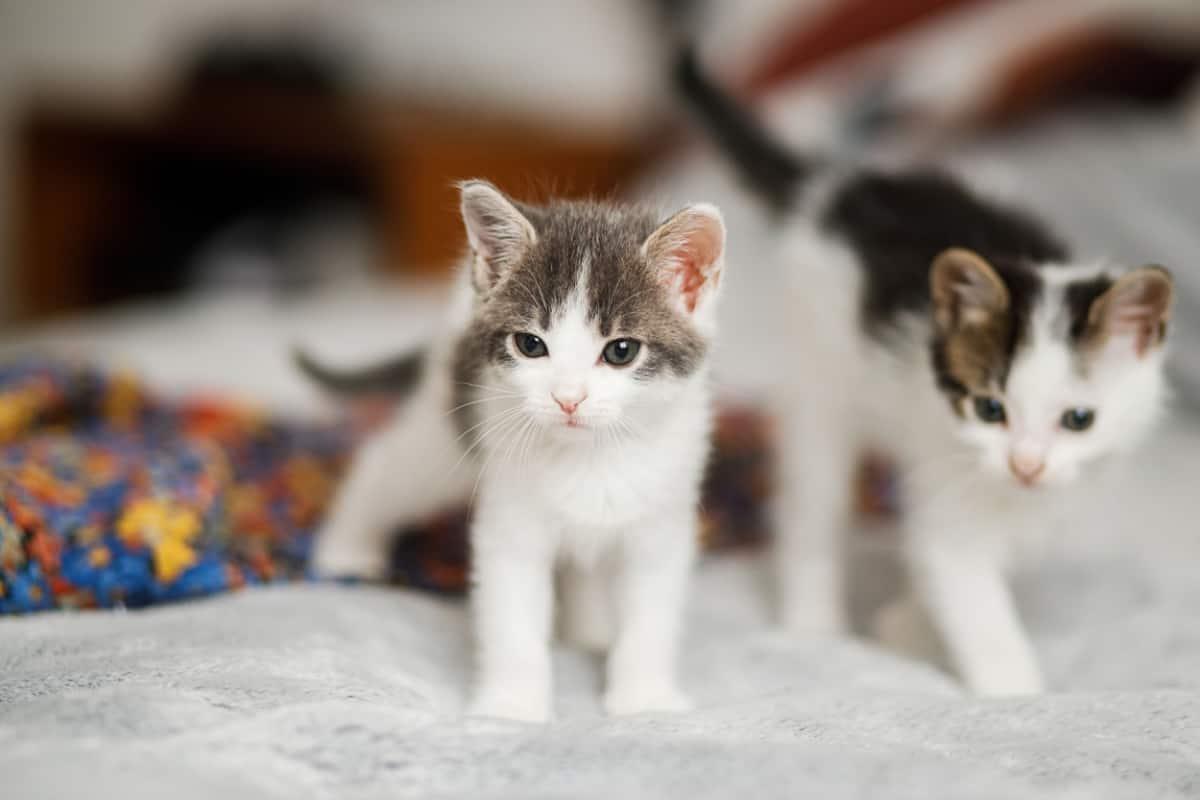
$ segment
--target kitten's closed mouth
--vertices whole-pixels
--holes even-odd
[[[560,431],[565,435],[569,437],[580,435],[593,433],[597,430],[595,420],[591,420],[575,416],[563,418],[554,423],[553,427]]]
[[[539,415],[539,421],[544,429],[551,431],[588,431],[593,430],[592,422],[576,415],[568,416],[555,413]]]

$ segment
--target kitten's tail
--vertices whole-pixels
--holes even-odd
[[[423,373],[427,353],[422,349],[358,370],[341,370],[328,367],[314,359],[302,349],[294,348],[293,359],[297,367],[308,377],[325,390],[334,394],[346,396],[367,395],[388,395],[400,398],[409,396],[418,384]]]
[[[712,82],[700,67],[693,46],[684,46],[678,54],[673,75],[675,86],[716,142],[725,152],[750,188],[759,195],[775,211],[786,211],[794,201],[796,189],[814,170],[815,164],[791,151],[772,137],[752,115]]]

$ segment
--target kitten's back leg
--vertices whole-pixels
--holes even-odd
[[[781,623],[785,629],[798,634],[836,635],[847,628],[844,592],[844,545],[859,429],[855,408],[862,364],[858,318],[858,266],[850,254],[815,231],[806,231],[798,225],[783,251],[794,284],[790,292],[791,309],[785,332],[795,362],[787,365],[788,383],[777,396],[779,428],[778,489],[775,509],[776,549]]]
[[[780,421],[779,494],[776,503],[776,549],[781,623],[787,631],[804,635],[839,634],[847,629],[844,590],[844,552],[855,438],[842,407],[810,395],[789,404]]]
[[[390,425],[367,441],[357,453],[316,542],[312,564],[319,575],[376,579],[386,578],[391,535],[402,525],[419,522],[467,498],[477,476],[475,464],[469,457],[463,459],[457,431],[438,394],[424,387],[398,412]]]

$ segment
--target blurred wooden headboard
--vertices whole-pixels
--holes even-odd
[[[444,272],[464,248],[454,183],[469,177],[485,177],[521,197],[533,199],[549,190],[561,196],[616,193],[646,161],[652,149],[642,140],[564,135],[525,120],[474,117],[398,98],[346,98],[225,91],[178,99],[166,107],[150,108],[71,96],[39,101],[29,109],[17,135],[15,306],[19,318],[31,319],[177,289],[185,251],[216,231],[212,228],[256,199],[242,196],[257,179],[286,190],[317,186],[367,199],[384,249],[384,270]]]

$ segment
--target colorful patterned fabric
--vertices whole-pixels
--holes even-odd
[[[349,422],[323,425],[284,420],[232,402],[200,397],[169,401],[155,396],[133,377],[66,363],[29,361],[0,366],[0,614],[61,608],[136,607],[223,592],[247,585],[308,578],[306,565],[312,538],[362,430]],[[706,482],[702,532],[707,549],[753,546],[765,537],[764,500],[768,492],[767,423],[759,413],[732,409],[721,414],[717,428],[715,456]],[[467,577],[466,513],[452,512],[396,539],[393,582],[444,593],[462,593]],[[868,506],[890,506],[888,481],[876,475],[867,486]]]
[[[31,362],[0,367],[0,614],[54,608],[137,607],[303,575],[310,535],[331,493],[352,441],[348,428],[284,424],[246,407],[199,398],[173,403],[161,402],[128,374],[106,374],[77,365]]]

